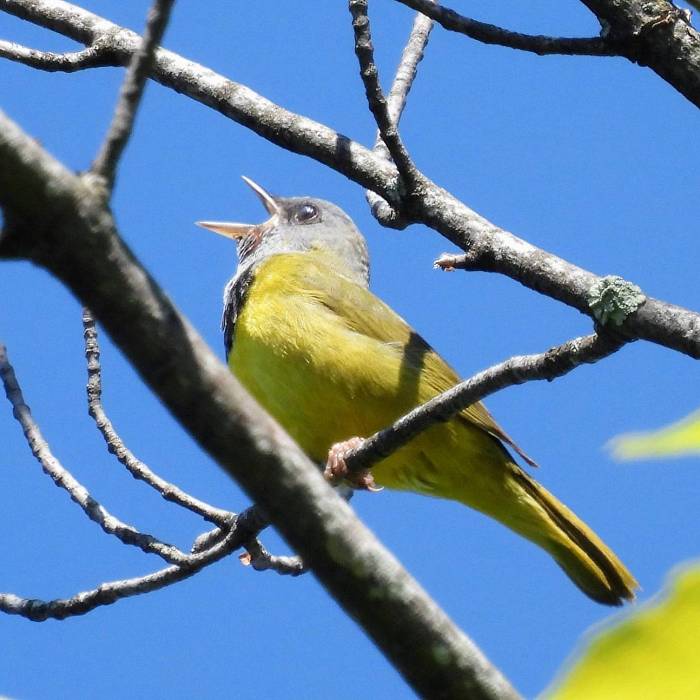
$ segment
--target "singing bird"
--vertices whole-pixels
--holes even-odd
[[[238,269],[225,287],[222,323],[228,366],[246,388],[280,423],[314,462],[325,464],[331,446],[357,436],[368,436],[387,426],[413,408],[455,385],[460,377],[398,314],[369,291],[369,260],[365,239],[348,216],[333,203],[309,197],[275,197],[245,177],[270,216],[261,224],[202,221],[198,225],[237,241]],[[532,465],[531,461],[497,424],[482,403],[473,404],[447,422],[434,425],[372,468],[377,485],[458,501],[487,515],[546,550],[570,578],[590,599],[615,606],[633,598],[637,582],[617,557],[587,525],[516,464],[508,448]]]

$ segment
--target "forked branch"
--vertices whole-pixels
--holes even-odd
[[[387,101],[387,108],[389,120],[398,126],[399,121],[412,86],[417,74],[418,66],[424,55],[433,25],[433,21],[424,15],[419,13],[415,17],[411,32],[402,53]],[[366,190],[367,200],[373,214],[382,225],[393,228],[405,228],[408,223],[386,200],[372,190]],[[378,131],[373,151],[390,161],[391,156],[385,144],[380,131]]]
[[[447,30],[462,34],[483,43],[501,46],[542,55],[614,56],[619,54],[614,41],[600,37],[579,38],[556,37],[541,35],[532,35],[511,31],[492,24],[481,22],[459,14],[453,10],[430,0],[397,0],[403,4],[427,16]]]
[[[161,49],[157,51],[152,75],[154,79],[215,109],[283,148],[314,158],[378,194],[394,207],[396,202],[404,217],[400,223],[415,222],[430,226],[467,253],[470,268],[494,272],[511,277],[527,287],[565,303],[593,317],[588,301],[588,292],[601,278],[521,239],[484,218],[424,176],[412,193],[401,194],[397,169],[383,158],[326,126],[285,110],[249,89],[173,53]],[[141,44],[139,36],[70,3],[45,0],[0,0],[0,8],[89,45],[100,39],[110,41],[117,65],[126,65]],[[629,339],[645,339],[700,359],[700,313],[648,297],[646,303],[626,320],[620,331]],[[635,40],[649,42],[660,52],[658,63],[673,73],[674,84],[681,81],[686,94],[693,93],[696,104],[700,105],[700,36],[679,19],[674,21],[672,41],[663,42],[658,32],[670,29],[663,25]],[[619,3],[620,23],[632,12],[630,2]]]
[[[82,70],[113,65],[114,59],[108,44],[99,42],[94,43],[79,51],[62,53],[57,53],[37,50],[12,42],[0,40],[0,57],[37,69],[50,72],[63,72],[70,73]]]

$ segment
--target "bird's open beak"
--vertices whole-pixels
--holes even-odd
[[[262,187],[247,177],[241,176],[244,181],[256,194],[269,214],[270,214],[270,219],[262,224],[250,224],[230,222],[206,221],[197,221],[196,225],[235,240],[245,237],[253,230],[267,224],[278,215],[280,208],[274,198]]]

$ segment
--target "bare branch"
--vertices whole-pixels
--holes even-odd
[[[352,24],[355,35],[355,50],[360,66],[360,74],[364,84],[368,103],[377,124],[380,135],[399,172],[402,179],[408,183],[414,179],[415,167],[408,152],[404,146],[398,132],[397,122],[391,118],[387,104],[379,82],[378,69],[374,60],[374,51],[372,43],[369,18],[367,12],[368,0],[349,0],[349,7],[353,20]]]
[[[596,15],[604,30],[606,38],[615,42],[619,54],[642,66],[648,66],[658,75],[682,94],[696,106],[700,107],[700,35],[690,22],[690,12],[680,8],[667,0],[650,0],[643,2],[636,0],[580,0],[584,5]]]
[[[261,562],[267,552],[256,538],[257,534],[268,526],[269,522],[261,509],[252,506],[238,516],[231,512],[216,508],[188,494],[175,485],[161,478],[133,455],[116,432],[102,405],[102,393],[100,351],[95,320],[89,309],[83,308],[84,339],[88,371],[87,393],[89,413],[106,442],[108,449],[129,472],[133,477],[146,483],[162,495],[164,499],[185,508],[218,525],[215,529],[197,537],[192,548],[193,553],[202,552],[225,538],[234,523],[242,537],[249,536],[245,545],[251,555],[256,551]],[[263,568],[291,568],[284,560],[278,565],[276,561],[287,558],[267,556],[271,557],[270,565]],[[257,570],[262,570],[263,566],[253,566]]]
[[[202,552],[225,538],[234,523],[239,533],[248,533],[248,540],[245,545],[251,558],[254,570],[262,570],[271,568],[284,573],[301,573],[299,564],[292,562],[291,558],[270,556],[261,543],[256,539],[256,535],[268,526],[269,522],[260,508],[252,506],[238,516],[231,512],[216,508],[188,494],[175,485],[161,478],[133,455],[120,438],[103,409],[100,354],[96,324],[90,309],[84,308],[82,314],[88,374],[87,392],[89,413],[106,442],[108,449],[129,472],[133,477],[146,483],[162,495],[164,499],[187,509],[216,524],[218,527],[197,537],[192,548],[193,553]]]
[[[169,563],[180,564],[188,560],[188,556],[172,545],[163,543],[151,535],[142,533],[119,520],[91,496],[85,487],[77,481],[52,453],[39,428],[32,416],[29,407],[25,402],[21,389],[13,369],[8,359],[5,346],[0,344],[0,375],[7,397],[13,408],[13,414],[20,424],[33,455],[40,463],[44,472],[53,480],[55,484],[66,491],[70,497],[85,513],[91,520],[99,525],[105,533],[116,536],[122,543],[137,547],[146,553],[156,554]]]
[[[260,509],[250,508],[237,518],[235,514],[206,507],[202,515],[213,520],[210,510],[216,512],[216,519],[224,528],[199,537],[191,555],[186,555],[174,546],[165,544],[150,535],[142,533],[118,520],[89,495],[87,491],[60,463],[51,452],[30,412],[4,346],[0,343],[0,377],[13,410],[13,414],[21,424],[32,452],[55,483],[66,490],[74,501],[108,534],[114,535],[124,543],[138,547],[147,553],[154,553],[174,565],[146,576],[101,584],[98,588],[77,594],[71,598],[48,601],[21,598],[12,594],[0,594],[0,610],[12,614],[18,614],[35,621],[43,621],[49,618],[60,619],[86,613],[99,606],[113,603],[123,598],[145,593],[170,585],[189,577],[244,545],[252,555],[249,563],[257,570],[271,569],[286,574],[297,575],[305,571],[298,557],[278,557],[270,555],[254,536],[268,524]],[[94,321],[86,311],[86,344],[94,329]],[[99,358],[99,348],[89,347],[90,356]],[[99,401],[99,381],[95,392]],[[185,494],[187,500],[195,500]],[[171,499],[187,507],[177,499]]]
[[[236,518],[236,526],[239,532],[247,534],[248,541],[253,538],[263,530],[268,527],[270,523],[268,515],[260,505],[252,505],[240,513]]]
[[[98,607],[111,604],[125,598],[154,591],[176,583],[192,576],[202,569],[218,561],[240,547],[243,539],[234,528],[220,541],[202,553],[187,557],[182,564],[168,567],[144,576],[100,584],[97,588],[77,594],[70,598],[47,601],[23,598],[10,593],[0,593],[0,611],[10,614],[20,615],[33,621],[40,622],[50,619],[61,620],[73,616],[85,614]]]
[[[343,455],[349,471],[356,473],[366,469],[394,452],[431,425],[448,420],[468,406],[504,388],[534,380],[552,380],[562,376],[584,363],[594,363],[616,352],[628,341],[622,338],[603,332],[576,338],[539,354],[513,357],[489,368],[460,383],[398,419],[393,425],[376,433],[364,441],[360,447]]]
[[[589,296],[591,290],[602,282],[604,278],[559,258],[496,226],[443,191],[444,197],[426,197],[417,203],[421,210],[420,218],[426,223],[433,222],[434,226],[455,244],[468,252],[462,255],[445,256],[437,263],[443,263],[446,269],[457,268],[472,271],[496,272],[512,278],[527,287],[564,303],[595,319],[595,314]],[[630,340],[641,339],[661,344],[700,360],[700,313],[647,296],[644,304],[631,314],[618,330]]]
[[[279,556],[269,553],[257,539],[252,539],[244,545],[247,552],[238,557],[244,565],[250,565],[257,571],[273,570],[282,575],[289,575],[296,576],[307,572],[308,570],[300,556]],[[237,527],[241,528],[246,527],[252,534],[256,534],[269,525],[267,518],[258,506],[252,506],[246,510],[242,512],[237,520]],[[354,493],[352,489],[344,485],[336,486],[336,491],[345,501],[350,501]],[[200,547],[205,546],[209,538],[219,536],[216,530],[199,537],[195,546]]]
[[[155,80],[213,108],[283,148],[315,159],[383,197],[393,207],[401,209],[406,221],[423,223],[437,231],[463,250],[468,251],[466,269],[484,270],[506,275],[534,290],[558,300],[592,316],[587,297],[589,289],[602,278],[532,245],[489,221],[426,178],[420,181],[420,195],[411,197],[408,204],[398,189],[398,172],[386,160],[324,125],[283,109],[247,88],[171,52],[159,49],[153,72]],[[56,0],[0,0],[1,9],[88,44],[100,38],[110,42],[117,64],[126,65],[140,44],[138,35],[71,4]],[[648,297],[646,303],[626,321],[622,329],[628,338],[652,341],[700,359],[700,313]],[[700,36],[686,24],[676,31],[679,20],[673,25],[673,40],[659,46],[658,28],[642,36],[655,36],[653,46],[659,53],[658,61],[673,67],[674,83],[683,83],[690,99],[700,106],[700,47]],[[584,0],[591,6],[595,0]]]
[[[564,55],[613,56],[619,53],[614,43],[601,37],[583,38],[565,38],[537,35],[531,35],[510,31],[494,25],[478,21],[461,15],[453,10],[437,4],[429,0],[397,0],[403,4],[429,17],[448,30],[460,33],[486,44],[493,44],[543,55],[559,54]]]
[[[88,411],[106,442],[108,449],[129,472],[133,477],[146,483],[158,492],[166,500],[177,504],[201,516],[206,520],[222,527],[226,527],[234,516],[231,512],[214,507],[192,496],[173,484],[161,478],[139,460],[134,455],[124,444],[104,410],[102,398],[100,352],[95,321],[89,309],[85,308],[83,312],[83,323],[88,376],[87,389]]]
[[[95,43],[80,51],[70,52],[60,54],[32,49],[16,43],[0,40],[0,56],[33,68],[51,72],[65,72],[70,73],[87,69],[112,65],[114,61],[108,46],[102,43]]]
[[[424,15],[417,12],[409,38],[404,48],[387,101],[388,112],[391,120],[398,125],[409,93],[416,76],[418,65],[423,57],[433,25],[433,21]],[[383,198],[371,190],[366,190],[366,197],[373,215],[385,226],[403,228],[408,224]],[[378,132],[373,151],[389,160],[391,156]]]
[[[221,112],[225,116],[251,129],[263,137],[289,150],[315,159],[357,181],[365,187],[377,191],[389,202],[397,198],[398,176],[395,166],[373,156],[370,150],[325,125],[284,109],[239,83],[229,80],[205,67],[161,48],[156,51],[156,60],[152,76],[154,80]],[[141,38],[138,34],[73,4],[59,0],[0,0],[0,9],[4,11],[88,45],[102,39],[110,48],[115,66],[127,66],[142,44]]]
[[[421,13],[417,13],[409,37],[402,54],[387,101],[387,107],[390,120],[398,124],[407,100],[407,98],[417,74],[418,64],[422,61],[433,26],[433,21]]]
[[[5,214],[0,256],[26,257],[54,273],[83,303],[91,308],[117,345],[176,418],[269,515],[271,521],[337,601],[366,631],[418,694],[448,698],[511,699],[519,697],[503,677],[354,514],[347,504],[327,485],[319,471],[269,415],[260,408],[213,353],[123,244],[101,193],[93,190],[89,181],[68,171],[0,112],[0,202]],[[377,592],[381,590],[381,605],[377,605]]]
[[[239,556],[240,561],[246,566],[250,566],[257,571],[262,571],[271,570],[276,572],[281,575],[298,576],[307,572],[307,569],[299,556],[282,556],[274,555],[268,552],[261,543],[256,540],[246,545],[247,552]]]
[[[112,188],[119,159],[131,135],[137,110],[148,78],[151,72],[155,58],[155,52],[161,41],[168,23],[174,0],[155,0],[150,10],[144,35],[138,50],[134,53],[122,85],[114,116],[106,137],[91,167],[91,172],[103,178],[109,190]]]

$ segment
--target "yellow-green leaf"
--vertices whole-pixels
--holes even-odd
[[[660,457],[700,454],[700,411],[696,411],[689,416],[680,421],[655,431],[644,433],[632,433],[619,436],[609,442],[614,457],[625,460]]]
[[[545,696],[549,700],[698,700],[700,696],[700,566],[696,565],[676,572],[667,588],[667,593],[660,599],[642,607],[616,624],[593,637],[582,654],[564,676],[559,678]]]

